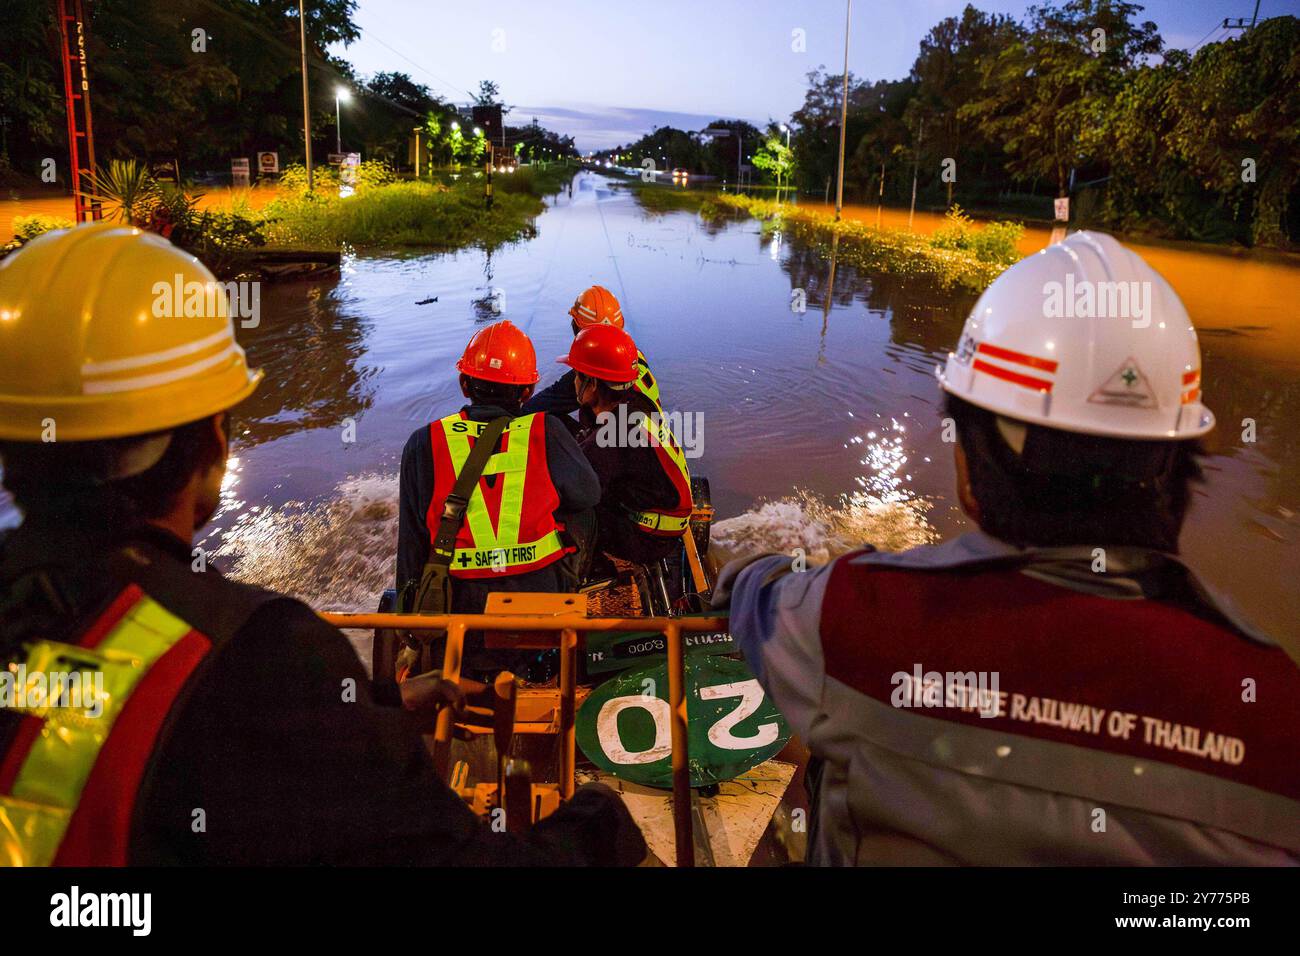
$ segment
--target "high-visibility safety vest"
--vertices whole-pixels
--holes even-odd
[[[546,453],[545,420],[541,412],[515,418],[502,434],[502,449],[491,456],[467,506],[465,518],[459,531],[449,572],[455,577],[481,578],[499,574],[519,574],[545,567],[575,549],[563,545],[554,515],[560,497],[550,477]],[[434,486],[426,521],[432,545],[446,500],[473,447],[472,443],[489,423],[471,421],[461,412],[431,423],[430,434],[434,472]]]
[[[636,381],[637,390],[650,399],[654,406],[656,419],[643,418],[640,425],[646,432],[662,468],[671,481],[676,497],[675,503],[665,508],[641,510],[625,509],[641,531],[657,536],[680,537],[688,530],[693,507],[690,475],[685,456],[669,426],[664,411],[657,401],[658,387],[648,368],[644,366],[644,356],[638,353],[637,370],[645,369]],[[651,398],[643,384],[646,379],[655,396]]]
[[[126,865],[136,796],[170,709],[214,644],[210,638],[151,598],[138,584],[126,586],[74,644],[43,640],[29,644],[25,664],[8,673],[15,678],[5,693],[6,704],[24,714],[8,749],[0,757],[0,865],[120,866]]]
[[[646,397],[657,406],[660,404],[660,394],[659,387],[655,378],[649,367],[643,352],[638,349],[635,365],[637,376],[634,382],[635,389]]]

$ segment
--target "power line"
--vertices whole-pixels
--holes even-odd
[[[342,73],[336,66],[323,56],[317,58],[313,51],[309,51],[313,66],[329,74],[337,81],[368,95],[394,108],[423,119],[423,114],[391,99],[378,92],[359,79]],[[296,55],[300,51],[282,39],[267,31],[262,25],[243,18],[240,13],[255,13],[251,10],[241,11],[237,9],[222,6],[211,0],[201,0],[206,6],[223,14],[236,17],[243,28],[260,35],[266,41]]]
[[[1200,46],[1213,34],[1223,29],[1222,23],[1219,23],[1214,26],[1201,40],[1187,49],[1189,53],[1193,52]]]
[[[355,28],[376,42],[435,80],[446,88],[464,93],[472,99],[477,98],[475,94],[445,80],[399,51],[381,39],[372,31],[366,29],[357,24]]]

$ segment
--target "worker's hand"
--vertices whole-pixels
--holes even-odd
[[[442,679],[440,671],[430,672],[407,678],[398,685],[401,695],[403,707],[407,710],[420,715],[435,715],[442,707],[450,706],[458,715],[463,712],[465,704],[465,694],[456,683]]]

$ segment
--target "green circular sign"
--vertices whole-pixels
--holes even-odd
[[[694,788],[730,780],[777,754],[791,736],[785,721],[744,662],[704,654],[687,656],[686,673],[690,783]],[[628,781],[654,787],[671,788],[671,727],[666,663],[625,672],[594,689],[576,715],[576,741],[588,758],[600,768]]]

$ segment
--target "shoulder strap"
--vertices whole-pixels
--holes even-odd
[[[512,419],[507,416],[501,416],[491,421],[479,435],[468,457],[443,505],[443,509],[428,563],[450,566],[454,553],[454,543],[463,523],[469,501],[487,463],[504,431]]]

